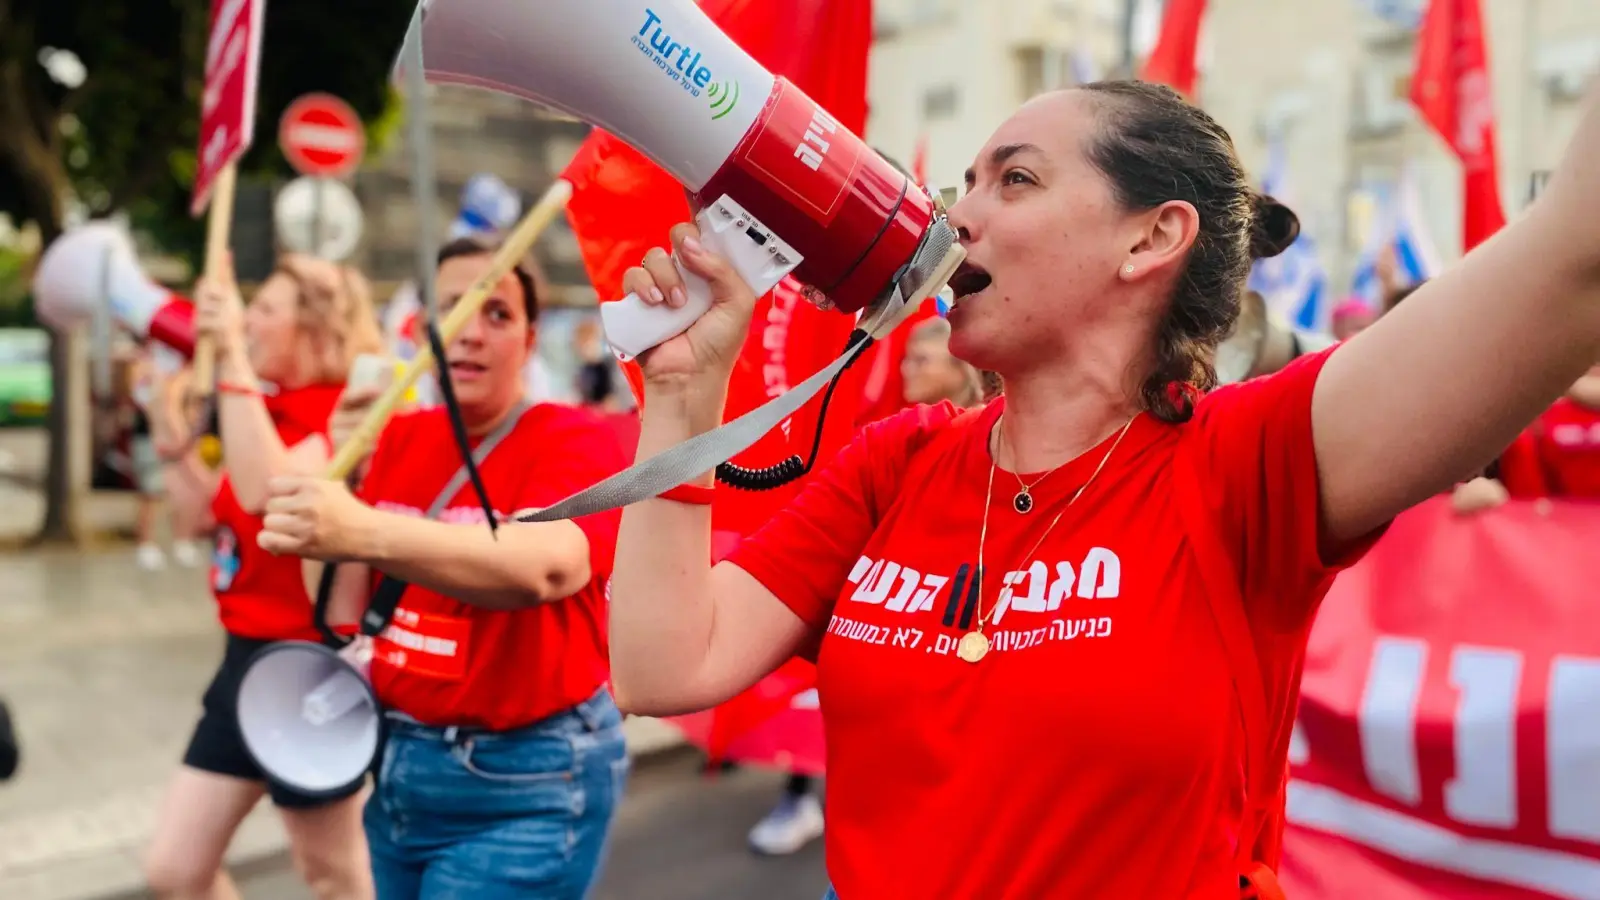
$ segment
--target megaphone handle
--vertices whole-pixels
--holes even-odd
[[[702,244],[725,259],[758,297],[764,295],[801,262],[800,254],[725,195],[701,210],[696,218]],[[711,287],[705,280],[685,269],[676,253],[672,255],[675,268],[684,282],[687,301],[681,308],[646,304],[635,294],[599,307],[607,343],[624,356],[632,358],[685,331],[712,307]]]

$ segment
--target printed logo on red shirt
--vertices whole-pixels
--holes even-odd
[[[1114,551],[1095,545],[1079,563],[1032,561],[1027,568],[1005,572],[1001,583],[1012,588],[983,620],[993,651],[1027,650],[1051,642],[1111,636],[1114,620],[1094,601],[1118,598],[1121,584],[1121,560]],[[953,575],[926,574],[892,560],[875,560],[862,555],[851,570],[847,581],[856,587],[847,602],[872,605],[908,616],[924,613],[939,615],[942,627],[963,633],[975,627],[977,582],[974,564],[962,564]],[[830,620],[828,633],[851,640],[943,655],[953,654],[959,634],[940,634],[925,644],[926,631],[917,627],[876,625],[852,619],[847,605]],[[1021,615],[1011,618],[1011,629],[998,628],[1012,611]]]
[[[374,658],[414,675],[457,682],[465,676],[472,623],[466,618],[437,613],[421,612],[401,608],[396,611],[394,619],[374,643]]]

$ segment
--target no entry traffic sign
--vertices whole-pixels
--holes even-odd
[[[359,166],[365,149],[365,137],[360,118],[348,104],[336,97],[323,93],[312,93],[298,97],[285,111],[279,124],[279,145],[290,165],[302,175],[336,178],[348,175]]]

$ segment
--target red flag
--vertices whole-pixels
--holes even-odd
[[[1463,250],[1470,250],[1506,224],[1498,186],[1498,168],[1495,141],[1495,121],[1483,20],[1479,0],[1431,0],[1417,39],[1417,53],[1410,97],[1422,116],[1461,159],[1464,181]]]
[[[1200,32],[1206,6],[1205,0],[1168,0],[1165,10],[1157,43],[1146,61],[1142,75],[1143,80],[1167,84],[1187,97],[1194,98],[1198,74],[1196,58]]]
[[[872,29],[872,0],[704,0],[700,7],[734,42],[776,75],[788,78],[846,128],[860,135],[866,125],[868,53]],[[691,217],[684,189],[668,174],[616,138],[596,128],[562,175],[575,187],[567,211],[589,275],[602,303],[621,299],[621,273],[638,262],[649,248],[666,245],[670,227]],[[795,280],[786,279],[756,305],[751,330],[732,377],[725,419],[742,415],[815,373],[841,353],[855,317],[820,310],[801,298]],[[794,694],[809,689],[815,674],[808,662],[796,661],[712,713],[683,719],[679,726],[716,756],[741,734],[786,710]],[[802,484],[798,482],[777,490],[755,493],[719,487],[712,506],[719,547],[717,557],[789,501]],[[811,459],[821,399],[817,398],[733,461],[746,467],[763,468],[794,454]],[[818,466],[850,439],[866,367],[858,363],[845,373],[831,400],[817,458]],[[623,366],[636,397],[643,398],[636,364]]]

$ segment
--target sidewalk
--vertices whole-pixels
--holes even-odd
[[[48,435],[43,429],[17,428],[0,428],[0,551],[22,551],[36,533],[44,515],[43,483],[47,469]],[[89,530],[99,545],[133,537],[138,497],[131,491],[95,491],[87,498],[84,515]]]
[[[198,699],[220,651],[221,639],[202,571],[175,569],[150,574],[135,567],[129,546],[84,553],[49,549],[0,556],[0,693],[11,703],[22,746],[22,767],[14,781],[0,786],[0,898],[7,900],[80,900],[134,892],[142,887],[138,858],[151,830],[163,787],[180,757],[197,713]],[[263,804],[246,821],[227,856],[230,865],[243,865],[284,852],[285,836],[270,805]],[[630,748],[640,755],[679,745],[678,732],[654,720],[634,719],[628,725]],[[0,532],[14,525],[14,489],[0,491]]]

